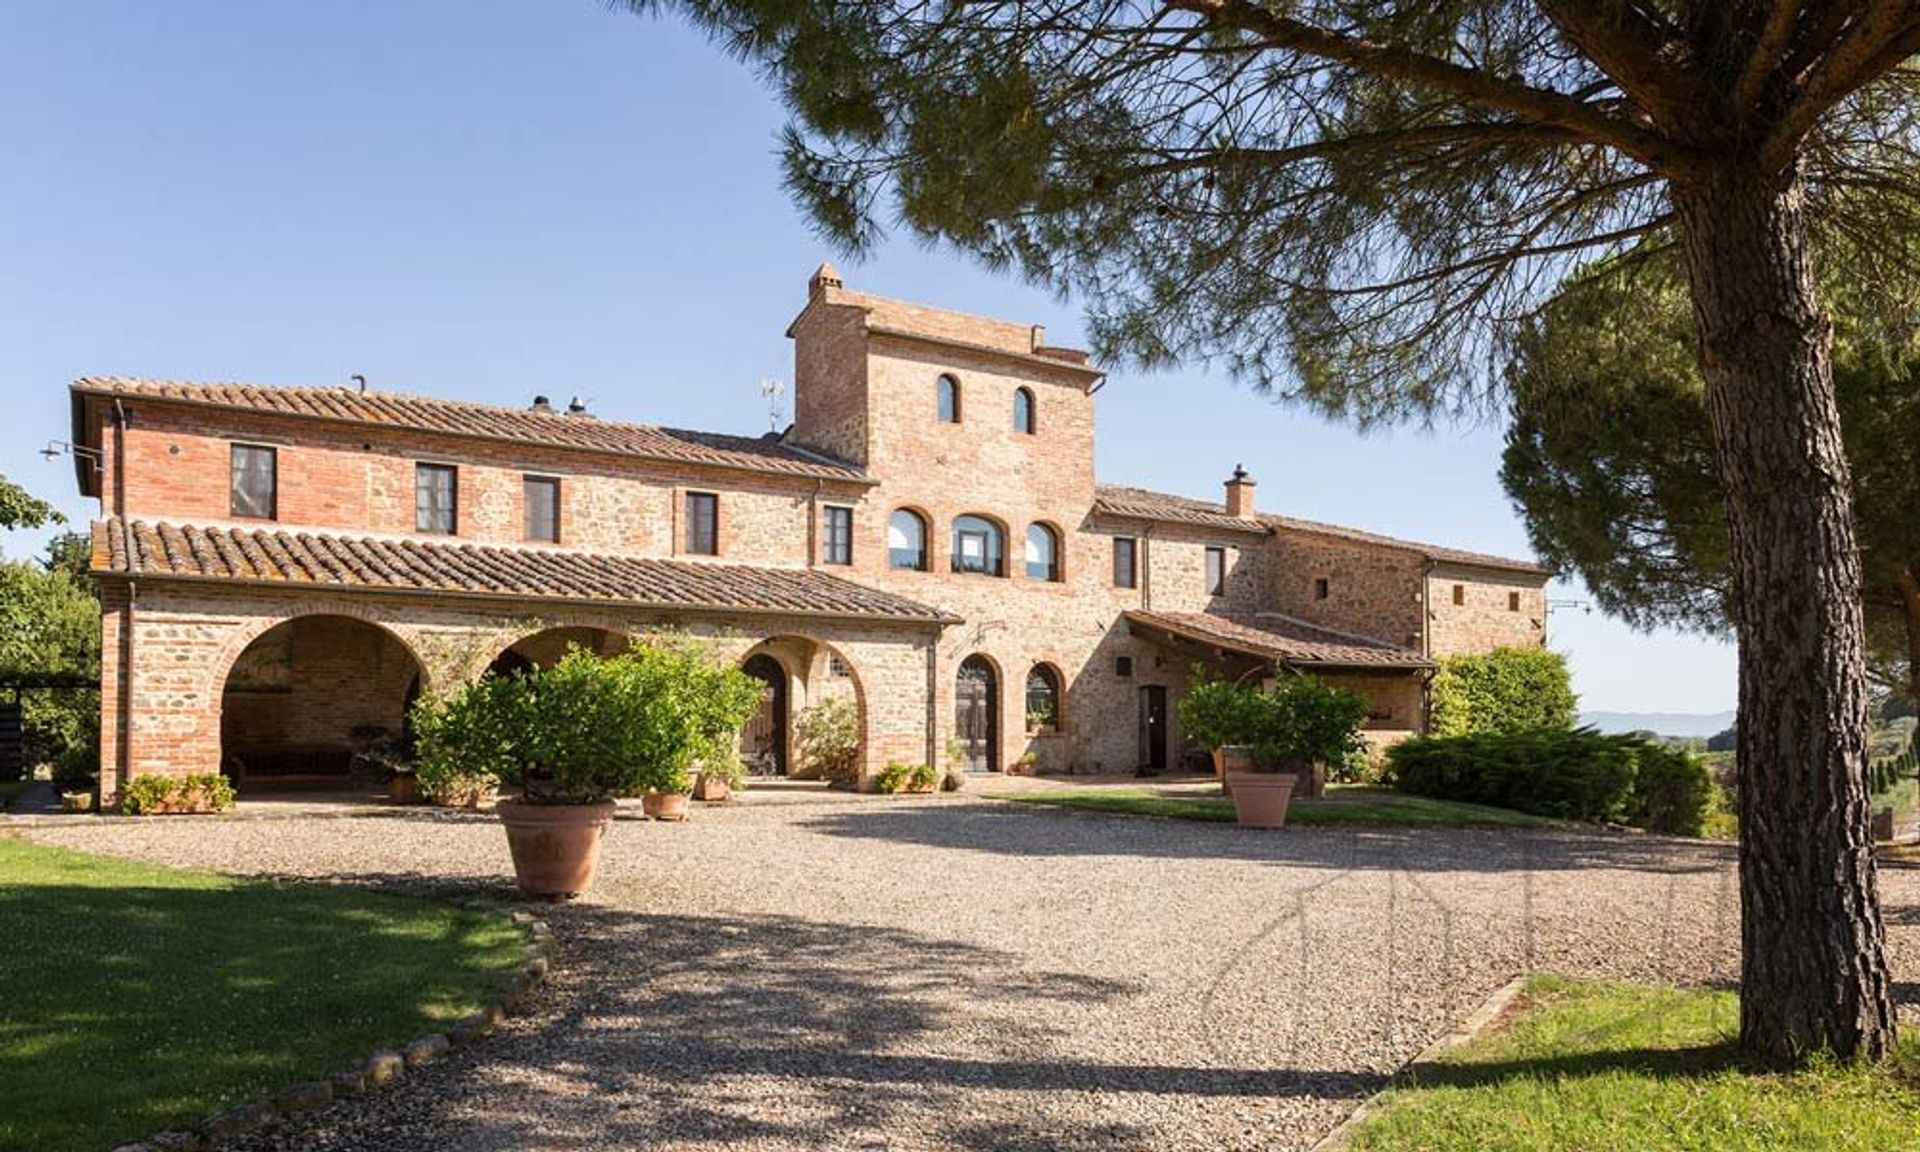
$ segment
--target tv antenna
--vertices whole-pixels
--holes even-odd
[[[767,404],[770,432],[780,432],[782,424],[784,409],[783,401],[788,387],[783,381],[771,378],[763,378],[759,386],[760,394]]]

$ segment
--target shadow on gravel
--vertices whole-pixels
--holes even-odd
[[[799,821],[800,827],[819,834],[1024,857],[1095,855],[1257,861],[1306,868],[1403,870],[1414,859],[1422,871],[1512,872],[1610,869],[1669,874],[1707,873],[1733,866],[1736,851],[1731,844],[1608,832],[1516,829],[1302,828],[1274,832],[1206,822],[1188,822],[1003,803],[999,804],[846,811]]]
[[[277,1138],[240,1147],[307,1149],[605,1147],[927,1147],[989,1150],[1093,1149],[1132,1152],[1165,1147],[1169,1135],[1275,1098],[1355,1098],[1384,1086],[1384,1077],[1285,1068],[1241,1069],[1135,1061],[1090,1061],[1074,1056],[1076,1036],[1141,989],[1131,982],[1031,969],[1014,954],[897,930],[775,917],[656,916],[588,904],[549,909],[560,947],[556,977],[536,1001],[535,1015],[445,1064],[430,1067],[383,1096],[338,1105]],[[1174,1127],[1124,1123],[1113,1116],[1114,1100],[1145,1097]]]

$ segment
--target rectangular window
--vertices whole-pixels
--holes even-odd
[[[1126,537],[1115,537],[1113,543],[1113,583],[1116,588],[1131,589],[1137,587],[1137,539]]]
[[[1510,591],[1508,597],[1509,612],[1519,612],[1521,609],[1521,594],[1517,591]]]
[[[850,565],[852,561],[852,534],[853,510],[845,507],[828,506],[823,509],[824,517],[822,551],[823,563],[835,565]]]
[[[558,478],[527,476],[523,479],[524,525],[525,539],[529,541],[558,543],[560,537],[559,515],[560,503],[560,482]]]
[[[1327,600],[1330,595],[1330,582],[1328,578],[1323,577],[1314,579],[1314,600]]]
[[[416,465],[416,531],[451,535],[457,532],[457,469],[449,465],[420,463]]]
[[[683,551],[688,554],[701,555],[717,555],[717,495],[691,492],[685,495]]]
[[[1205,577],[1207,593],[1212,596],[1224,596],[1226,566],[1225,549],[1221,547],[1208,547],[1206,551],[1206,562]]]
[[[230,514],[237,518],[273,519],[277,517],[277,453],[275,448],[233,444],[230,456]]]
[[[1115,667],[1116,676],[1122,678],[1130,678],[1133,674],[1133,658],[1129,656],[1120,656],[1116,658]]]
[[[1465,588],[1463,584],[1456,584],[1452,586],[1452,603],[1457,606],[1464,605],[1465,601]]]

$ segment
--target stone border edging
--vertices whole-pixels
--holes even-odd
[[[118,1147],[113,1152],[202,1152],[214,1149],[231,1139],[259,1132],[288,1119],[323,1109],[338,1101],[367,1095],[404,1079],[407,1074],[447,1055],[452,1049],[470,1046],[495,1030],[505,1018],[521,1014],[530,995],[544,982],[551,968],[552,930],[545,921],[522,908],[509,909],[493,900],[456,901],[457,908],[497,915],[502,913],[526,931],[525,960],[497,999],[439,1032],[420,1037],[399,1050],[377,1050],[363,1062],[323,1079],[292,1084],[267,1098],[251,1101],[204,1119],[191,1129],[170,1129]]]
[[[1366,1098],[1337,1126],[1310,1147],[1310,1152],[1342,1152],[1362,1123],[1379,1111],[1382,1099],[1397,1086],[1393,1081],[1410,1068],[1435,1062],[1444,1054],[1476,1038],[1501,1016],[1525,988],[1530,975],[1524,974],[1514,978],[1498,989],[1462,1022],[1428,1045],[1394,1075],[1386,1087]]]

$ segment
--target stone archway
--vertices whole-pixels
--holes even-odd
[[[1000,676],[992,661],[982,654],[975,653],[962,661],[956,673],[955,688],[955,719],[953,736],[961,751],[961,761],[969,772],[990,772],[1000,770],[998,747],[1001,723],[1000,710]]]
[[[545,628],[522,637],[503,649],[484,670],[491,674],[506,674],[551,666],[571,648],[577,646],[601,656],[619,655],[631,649],[632,639],[628,634],[607,628],[587,625],[564,625]]]
[[[296,616],[263,629],[242,647],[224,673],[220,693],[220,770],[243,789],[346,786],[370,772],[382,754],[403,754],[408,740],[408,711],[425,688],[426,670],[410,647],[385,627],[357,617],[320,613]]]
[[[742,670],[763,684],[760,710],[741,732],[741,755],[750,774],[776,777],[789,775],[790,676],[785,667],[769,653],[759,652],[747,658],[742,665]]]
[[[827,641],[808,635],[786,634],[763,639],[741,654],[741,668],[766,682],[776,678],[783,682],[784,699],[774,702],[785,714],[783,729],[777,736],[783,770],[788,777],[815,778],[816,770],[806,760],[798,737],[810,710],[830,700],[845,700],[852,708],[860,742],[855,765],[863,776],[871,769],[867,762],[872,743],[868,702],[859,671],[842,650]]]

